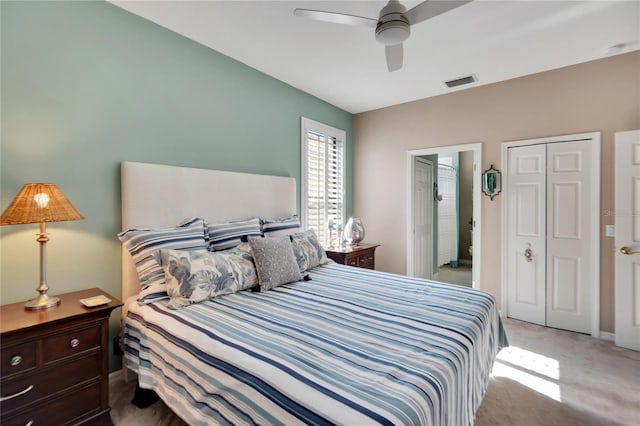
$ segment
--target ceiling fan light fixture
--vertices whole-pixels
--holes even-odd
[[[340,24],[375,27],[375,37],[377,42],[385,45],[385,54],[388,70],[392,72],[402,68],[403,58],[403,42],[409,38],[411,26],[456,8],[473,0],[422,1],[409,10],[397,0],[390,0],[380,11],[378,20],[371,18],[328,11],[295,8],[294,15],[314,20],[331,22]]]
[[[378,42],[385,45],[395,45],[403,42],[410,36],[410,28],[409,24],[401,21],[386,21],[388,22],[380,23],[376,28],[376,32],[375,37]]]
[[[381,9],[375,33],[376,41],[385,45],[396,45],[401,43],[409,37],[410,33],[410,25],[409,20],[405,17],[406,7],[395,0],[390,0],[385,7]]]

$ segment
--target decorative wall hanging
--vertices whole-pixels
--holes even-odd
[[[501,192],[501,172],[493,167],[493,164],[491,164],[490,168],[483,172],[482,177],[482,190],[485,195],[489,196],[491,200]]]

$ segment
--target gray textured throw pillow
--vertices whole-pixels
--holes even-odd
[[[303,278],[295,258],[289,236],[285,237],[261,238],[249,238],[249,243],[252,249],[260,286],[262,292],[267,291],[281,285],[302,280]]]

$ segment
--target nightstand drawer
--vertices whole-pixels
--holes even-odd
[[[377,244],[362,244],[355,246],[351,246],[326,249],[327,257],[338,263],[350,266],[369,269],[375,269],[375,249],[380,246]]]
[[[36,366],[37,342],[33,341],[7,347],[2,349],[1,354],[1,371],[2,377],[6,377],[15,373],[27,370]]]
[[[363,268],[373,269],[374,265],[374,255],[371,253],[370,253],[358,256],[357,261],[357,266]]]
[[[13,395],[16,396],[0,403],[0,412],[5,413],[17,409],[25,405],[92,379],[100,379],[101,372],[100,354],[82,358],[44,371],[35,372],[19,378],[2,381],[1,392],[3,398]]]
[[[0,339],[2,362],[0,373],[0,397],[9,399],[0,402],[0,425],[54,425],[112,425],[109,412],[108,347],[108,321],[112,310],[122,305],[119,300],[98,288],[93,288],[59,295],[61,302],[57,307],[39,311],[25,310],[23,302],[0,306]],[[108,303],[88,309],[79,301],[100,294],[112,300]],[[16,362],[15,356],[20,356],[20,363]],[[11,366],[12,357],[17,365]]]
[[[86,328],[80,328],[69,330],[62,334],[51,336],[44,339],[43,344],[43,362],[46,363],[90,349],[99,347],[101,343],[101,329],[97,326]]]
[[[3,417],[2,426],[23,426],[29,424],[34,426],[41,425],[49,425],[76,424],[71,420],[94,413],[100,412],[100,384],[96,384],[89,387],[83,388],[60,397],[47,403],[11,415],[7,418]],[[74,404],[69,404],[68,400],[72,400]]]

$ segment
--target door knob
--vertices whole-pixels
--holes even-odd
[[[533,254],[531,249],[529,246],[524,252],[524,256],[527,262],[531,262]]]
[[[636,253],[640,253],[640,250],[635,250],[630,247],[625,246],[620,249],[621,254],[630,255]]]

